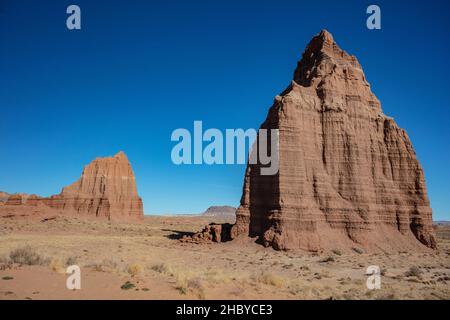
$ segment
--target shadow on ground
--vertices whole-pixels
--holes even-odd
[[[196,233],[192,232],[189,232],[176,230],[166,229],[162,229],[162,231],[172,232],[172,234],[166,235],[164,236],[166,237],[173,240],[178,240],[185,236],[191,237],[192,236]]]

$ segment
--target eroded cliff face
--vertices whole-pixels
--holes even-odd
[[[269,129],[279,129],[279,173],[273,176],[261,176],[259,165],[248,165],[245,176],[241,204],[237,211],[237,220],[231,231],[231,237],[247,236],[255,237],[266,246],[271,246],[276,249],[302,249],[310,251],[318,251],[335,248],[351,248],[356,246],[377,250],[392,250],[415,249],[425,246],[435,249],[436,243],[432,227],[432,214],[427,195],[423,172],[406,132],[397,125],[393,119],[383,114],[379,101],[373,94],[357,59],[339,48],[330,33],[324,30],[312,39],[299,62],[291,85],[276,99],[261,127]]]
[[[133,171],[127,157],[123,152],[120,152],[113,157],[101,158],[96,159],[84,168],[81,178],[73,184],[62,189],[60,196],[63,200],[63,210],[67,212],[81,213],[89,215],[101,216],[113,219],[118,219],[139,218],[143,216],[143,209],[142,202],[138,195],[135,178]]]
[[[58,214],[98,218],[105,218],[111,220],[131,221],[143,219],[143,207],[141,198],[138,196],[135,178],[133,171],[127,157],[122,151],[113,157],[97,158],[84,168],[81,178],[70,186],[64,188],[60,194],[45,198],[34,195],[27,195],[21,194],[11,195],[4,204],[1,209],[4,213],[9,212],[13,215],[44,214]]]

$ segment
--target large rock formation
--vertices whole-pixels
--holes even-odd
[[[143,219],[143,209],[142,200],[138,195],[134,173],[126,156],[122,151],[113,157],[97,158],[84,168],[81,178],[70,186],[64,188],[60,194],[45,198],[34,195],[15,194],[10,196],[1,208],[1,212],[17,212],[41,214],[58,214],[88,217],[96,217],[122,221]]]
[[[374,250],[411,249],[426,246],[435,249],[436,243],[432,227],[432,214],[429,204],[422,170],[406,132],[397,125],[393,119],[383,114],[379,101],[372,92],[357,58],[340,49],[329,32],[323,30],[311,40],[297,66],[292,83],[275,101],[261,127],[268,129],[279,129],[279,173],[272,176],[261,175],[259,165],[248,165],[245,176],[241,205],[237,211],[237,221],[231,232],[231,237],[246,236],[255,237],[266,246],[271,246],[276,249],[303,249],[311,251],[319,251],[332,248],[359,246]]]

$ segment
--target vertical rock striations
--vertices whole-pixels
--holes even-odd
[[[135,178],[133,171],[127,157],[123,152],[120,152],[113,157],[97,158],[84,168],[81,178],[70,186],[63,188],[62,192],[58,195],[54,195],[48,198],[44,198],[33,195],[30,196],[21,194],[11,195],[2,207],[2,211],[26,211],[36,213],[51,213],[78,216],[105,218],[111,220],[131,221],[135,220],[139,220],[143,218],[143,207],[141,198],[138,196]]]
[[[279,129],[279,173],[273,176],[261,176],[258,165],[248,165],[245,176],[241,204],[237,211],[237,220],[231,231],[231,237],[246,236],[255,237],[266,246],[271,246],[276,249],[304,249],[310,251],[319,251],[335,248],[351,248],[357,246],[375,250],[398,250],[425,247],[436,248],[436,243],[432,228],[432,216],[422,170],[406,132],[397,125],[393,119],[383,114],[379,101],[373,94],[357,59],[339,48],[330,33],[324,30],[311,40],[297,66],[292,83],[275,101],[261,127]]]
[[[57,205],[62,208],[64,212],[79,214],[86,214],[90,216],[105,217],[109,219],[125,220],[130,219],[141,218],[143,214],[143,207],[142,202],[138,195],[135,178],[133,171],[127,157],[123,152],[120,152],[113,157],[97,158],[84,168],[81,178],[71,185],[63,189],[56,202],[61,202]]]

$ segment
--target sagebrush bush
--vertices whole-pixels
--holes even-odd
[[[24,247],[18,248],[12,251],[11,251],[9,256],[11,261],[14,263],[25,265],[45,265],[49,263],[48,259],[41,256],[32,248],[30,246],[26,246]]]

